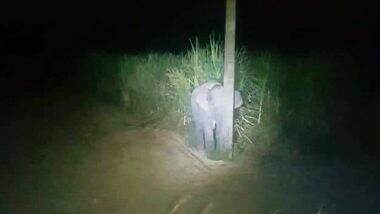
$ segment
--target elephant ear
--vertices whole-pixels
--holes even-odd
[[[235,93],[234,96],[234,109],[236,109],[242,106],[244,102],[243,101],[240,91],[235,90],[234,93]]]
[[[197,97],[196,102],[204,111],[209,111],[210,109],[209,103],[210,101],[210,93],[213,89],[215,87],[221,86],[221,84],[217,82],[213,81],[209,81],[200,86],[200,87],[205,90],[202,90],[203,93],[199,93]]]
[[[209,105],[207,100],[208,96],[206,93],[202,93],[200,94],[199,94],[196,100],[196,102],[200,107],[201,108],[205,111],[208,111],[209,109]]]

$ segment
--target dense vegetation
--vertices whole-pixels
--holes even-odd
[[[236,152],[242,151],[249,143],[266,150],[280,137],[296,143],[276,145],[293,152],[299,149],[308,150],[321,141],[327,142],[330,124],[327,108],[327,96],[330,84],[327,77],[328,72],[335,67],[332,59],[343,59],[347,56],[331,57],[332,54],[311,53],[307,55],[285,56],[275,52],[261,51],[249,54],[243,47],[237,50],[236,63],[236,82],[235,87],[242,92],[245,105],[235,113],[235,131],[236,139],[234,148]],[[207,45],[200,45],[197,40],[192,42],[189,50],[180,54],[164,53],[153,53],[134,55],[103,53],[90,54],[83,58],[80,69],[87,71],[91,84],[91,89],[96,95],[104,100],[121,104],[129,112],[155,119],[155,123],[164,128],[175,128],[179,131],[185,131],[192,127],[189,106],[191,92],[196,86],[212,79],[221,82],[223,69],[223,53],[222,44],[211,39]],[[309,145],[303,145],[300,141],[307,141]]]

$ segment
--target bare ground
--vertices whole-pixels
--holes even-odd
[[[95,104],[88,100],[91,104],[83,103],[84,97],[72,96],[62,99],[57,93],[50,97],[28,98],[20,102],[16,101],[16,107],[10,110],[9,120],[3,130],[4,139],[14,144],[4,146],[10,154],[3,152],[7,158],[2,166],[2,186],[3,190],[1,210],[10,213],[192,213],[211,213],[216,204],[211,193],[204,194],[204,186],[213,184],[237,169],[236,164],[207,160],[204,155],[187,148],[182,136],[170,131],[141,127],[143,119],[128,115],[125,110],[111,105]],[[73,107],[73,102],[78,105]]]
[[[267,158],[256,156],[257,152],[247,152],[240,161],[226,162],[206,160],[203,155],[187,148],[183,136],[175,132],[149,127],[140,127],[144,119],[126,114],[125,109],[108,105],[104,105],[82,96],[69,96],[65,93],[57,93],[39,98],[30,98],[12,103],[13,107],[2,116],[7,119],[2,128],[2,150],[4,159],[1,170],[0,212],[5,213],[243,213],[375,213],[378,209],[377,178],[373,168],[363,168],[361,164],[346,165],[336,161],[288,161],[289,157],[272,154]]]

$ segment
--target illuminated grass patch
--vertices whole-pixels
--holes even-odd
[[[190,101],[190,94],[195,87],[209,80],[216,80],[221,82],[223,69],[223,47],[221,43],[211,39],[207,45],[200,45],[196,38],[190,44],[190,48],[181,54],[163,53],[151,53],[135,55],[100,53],[89,55],[84,59],[81,67],[88,72],[93,92],[103,100],[113,102],[123,106],[128,113],[136,114],[149,119],[149,124],[163,128],[172,129],[186,133],[191,128]],[[326,73],[330,68],[331,62],[321,60],[327,57],[317,55],[289,57],[285,57],[274,52],[256,52],[252,54],[242,48],[237,51],[236,62],[236,89],[241,90],[245,105],[235,113],[235,152],[243,151],[247,145],[259,142],[258,146],[268,149],[285,131],[288,135],[290,129],[297,128],[298,136],[307,135],[309,127],[318,127],[319,136],[328,133],[329,125],[325,108],[325,100],[329,82],[325,80]]]

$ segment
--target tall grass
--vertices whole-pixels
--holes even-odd
[[[190,41],[190,49],[181,54],[161,53],[151,53],[131,56],[119,54],[92,54],[83,60],[84,68],[87,68],[95,94],[107,101],[111,100],[125,107],[126,111],[146,117],[159,118],[160,125],[166,128],[176,128],[182,130],[186,130],[191,127],[190,96],[193,89],[204,82],[211,80],[222,81],[223,67],[223,44],[211,38],[208,44],[200,45],[197,39]],[[236,88],[242,92],[244,106],[235,112],[235,141],[234,152],[244,151],[246,145],[260,143],[264,148],[268,148],[276,139],[280,123],[280,117],[283,112],[280,105],[282,93],[281,88],[289,68],[280,55],[267,52],[261,52],[250,55],[243,47],[237,51],[236,60]]]
[[[272,143],[276,140],[276,130],[279,123],[278,119],[280,103],[279,96],[281,74],[283,67],[280,60],[280,56],[272,54],[268,52],[263,52],[250,55],[243,49],[237,53],[237,87],[242,93],[245,104],[244,105],[235,116],[235,132],[237,137],[235,145],[235,152],[243,151],[247,145],[260,143],[263,148],[269,148]]]
[[[193,89],[201,84],[210,80],[215,80],[220,82],[222,78],[223,60],[223,51],[220,44],[211,39],[209,44],[202,48],[196,38],[195,42],[191,42],[191,49],[179,57],[179,64],[170,68],[166,74],[167,78],[166,96],[168,102],[175,108],[174,111],[180,113],[176,115],[182,118],[184,125],[189,124],[190,120],[191,120],[189,107],[190,105],[190,94]]]

